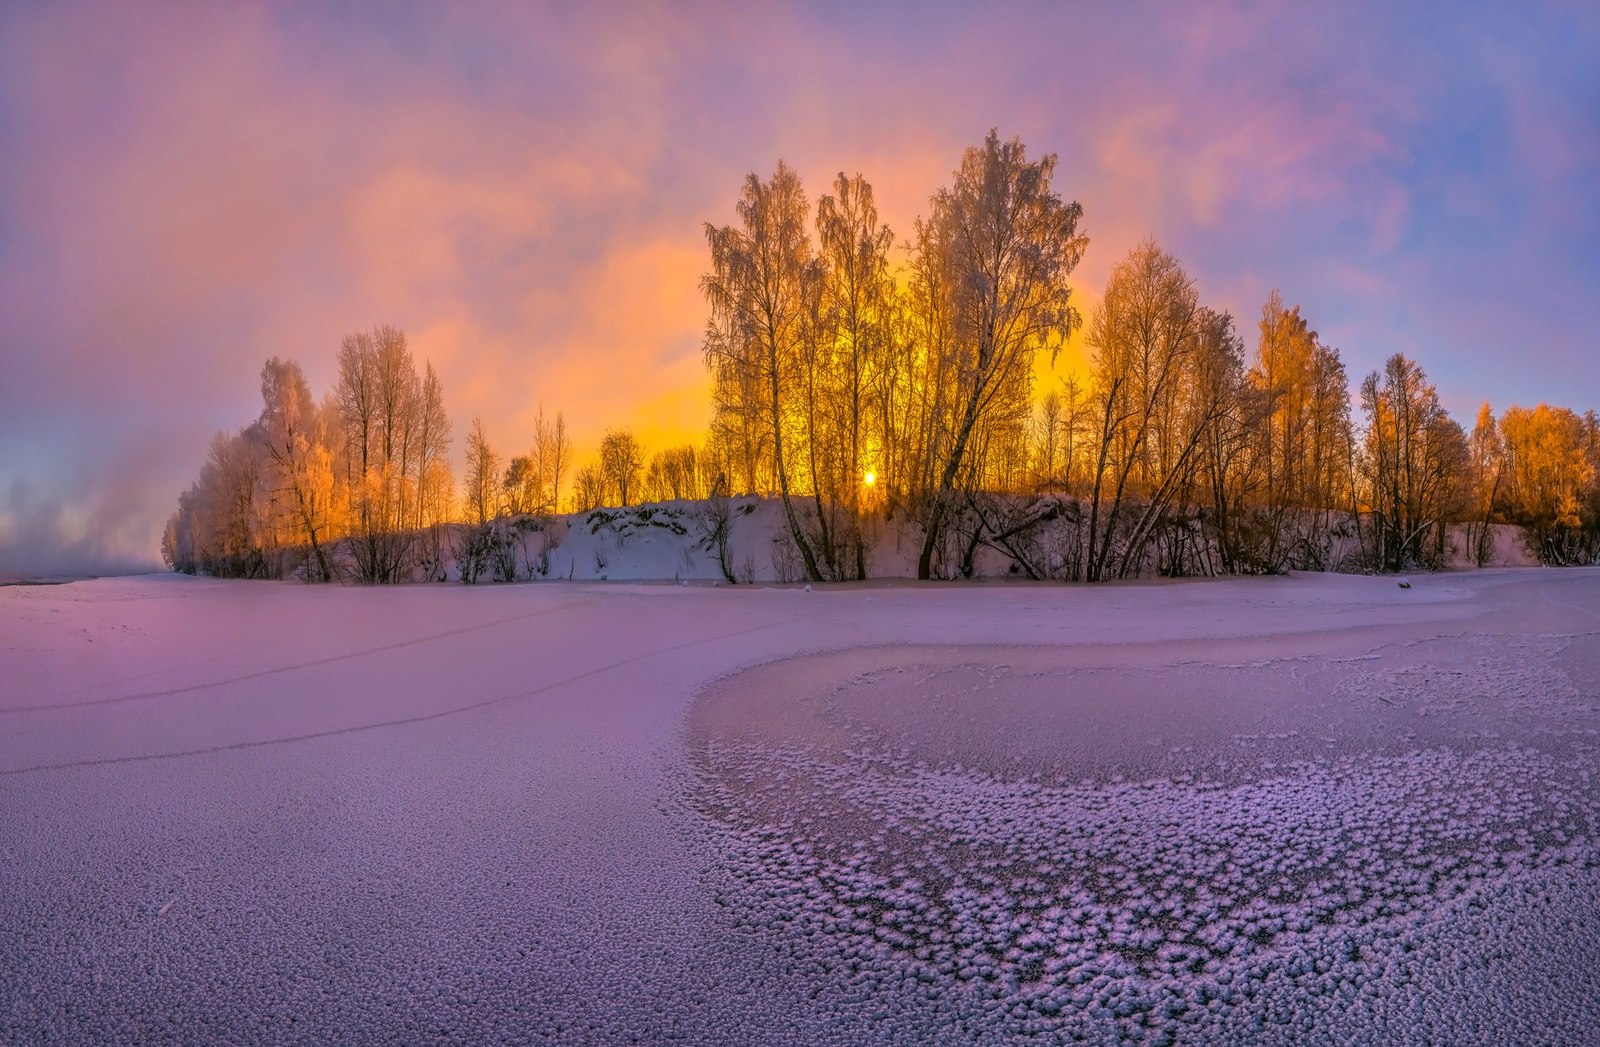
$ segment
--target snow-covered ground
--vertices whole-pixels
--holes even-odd
[[[678,501],[567,514],[538,523],[531,516],[501,521],[502,534],[509,536],[517,579],[585,581],[708,581],[724,579],[725,573],[709,531],[709,502]],[[779,500],[743,496],[728,501],[727,570],[738,583],[791,582],[806,577],[799,554],[788,538],[788,525]],[[889,520],[871,513],[864,528],[866,576],[873,579],[915,579],[924,533],[902,513]],[[1484,567],[1521,567],[1537,565],[1522,528],[1494,524]],[[1026,577],[1017,561],[994,547],[979,547],[973,561],[974,575],[991,578]],[[1042,525],[1036,537],[1038,550],[1058,549],[1081,539],[1068,540],[1068,531],[1077,526],[1062,519]],[[1464,526],[1453,524],[1449,531],[1450,565],[1457,568],[1477,567],[1467,551],[1472,543]],[[1330,538],[1325,557],[1330,566],[1359,558],[1360,541],[1354,531],[1341,538]],[[953,533],[947,536],[949,546],[935,563],[936,575],[956,576],[964,539]],[[465,541],[466,527],[454,528],[453,545]],[[453,562],[447,572],[454,581],[462,576]],[[486,584],[493,573],[487,570],[480,580]],[[1046,552],[1040,565],[1052,561]]]
[[[1331,575],[1090,588],[995,584],[780,588],[552,583],[371,589],[157,577],[0,589],[0,1043],[451,1042],[798,1044],[1089,1042],[1600,1043],[1600,570],[1469,572],[1395,580]]]

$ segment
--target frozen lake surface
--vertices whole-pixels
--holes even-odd
[[[154,577],[0,589],[0,1042],[914,1044],[935,1042],[1600,1043],[1600,570],[1518,570],[1393,579],[1319,576],[1082,588],[988,584],[775,589],[561,584],[374,590]]]

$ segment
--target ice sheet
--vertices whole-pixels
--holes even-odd
[[[1057,1042],[1064,1035],[1249,1036],[1261,1042],[1584,1042],[1600,1025],[1600,849],[1595,822],[1600,770],[1600,572],[1519,570],[1390,579],[1319,576],[1088,588],[987,584],[790,588],[552,584],[374,590],[155,577],[0,590],[0,1042],[407,1041],[782,1043]]]

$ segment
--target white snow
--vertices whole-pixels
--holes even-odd
[[[728,500],[728,565],[725,573],[711,534],[710,501],[669,501],[622,508],[610,507],[540,519],[527,516],[499,520],[495,526],[511,538],[516,578],[530,580],[605,581],[724,581],[730,572],[736,584],[801,581],[805,576],[801,556],[788,537],[788,526],[780,500],[741,495]],[[915,579],[923,537],[920,527],[901,514],[888,521],[875,513],[864,524],[866,576],[873,579]],[[1018,563],[994,549],[982,547],[973,559],[975,576],[1001,578],[1019,574]],[[452,528],[452,543],[459,547],[469,530],[462,524]],[[955,575],[954,552],[946,552],[950,562],[939,565],[944,572]],[[459,567],[452,561],[448,576],[459,581]],[[810,507],[802,502],[796,511],[806,518]],[[489,585],[491,576],[487,570],[480,582]]]
[[[1010,584],[749,587],[559,583],[369,589],[155,577],[0,590],[0,1042],[1056,1043],[1061,1042],[1596,1042],[1600,1017],[1600,570],[1484,570],[1394,579],[1320,575],[1092,588]]]

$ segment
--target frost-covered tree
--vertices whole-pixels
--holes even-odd
[[[1364,501],[1374,520],[1372,558],[1383,569],[1400,570],[1414,564],[1429,565],[1441,562],[1444,552],[1444,524],[1462,508],[1470,453],[1461,427],[1448,416],[1421,367],[1400,353],[1388,359],[1383,372],[1371,372],[1362,384],[1361,397],[1367,423],[1362,460],[1364,480]]]
[[[810,353],[806,399],[809,409],[809,461],[820,546],[835,576],[865,577],[865,551],[861,518],[864,475],[883,471],[886,484],[892,455],[886,454],[886,435],[876,425],[884,416],[873,401],[883,393],[895,346],[893,299],[896,291],[889,258],[894,233],[880,220],[872,187],[860,173],[851,178],[840,171],[829,194],[822,195],[817,208],[820,280],[814,350]]]
[[[1054,153],[1030,162],[1019,138],[1003,143],[992,130],[982,146],[966,150],[951,186],[934,195],[931,218],[919,227],[918,247],[925,288],[918,304],[939,314],[927,317],[922,326],[939,339],[923,348],[950,379],[949,430],[931,433],[941,450],[933,457],[938,477],[923,501],[924,543],[918,562],[918,578],[930,578],[934,554],[966,469],[969,446],[985,422],[1025,416],[1030,397],[1034,358],[1041,349],[1056,352],[1080,323],[1068,282],[1088,243],[1079,229],[1082,206],[1062,199],[1051,185],[1057,162]]]
[[[441,433],[442,408],[436,380],[429,386],[420,379],[403,331],[382,325],[371,332],[346,336],[339,353],[336,397],[343,425],[347,459],[344,470],[351,492],[353,534],[351,544],[359,579],[369,582],[393,582],[401,579],[411,565],[419,488],[429,460],[442,455],[448,439],[447,424]]]
[[[497,484],[499,457],[487,440],[481,417],[475,417],[466,442],[466,505],[480,528],[498,515]]]
[[[291,544],[307,544],[310,555],[304,574],[310,581],[328,581],[334,574],[324,543],[341,522],[340,489],[336,486],[328,419],[313,401],[309,387],[298,363],[273,357],[262,370],[263,411],[257,424],[264,454],[262,470],[276,518]]]
[[[793,505],[790,471],[795,442],[802,422],[801,373],[810,316],[815,316],[815,297],[819,288],[814,250],[807,234],[808,205],[798,174],[781,161],[767,182],[752,172],[745,181],[737,206],[738,226],[706,226],[712,268],[700,281],[710,309],[703,350],[713,378],[713,396],[719,414],[732,420],[730,429],[744,432],[749,451],[763,450],[771,462],[790,535],[800,554],[807,578],[821,580],[817,558]]]
[[[1323,344],[1296,307],[1286,309],[1279,291],[1273,290],[1263,308],[1256,357],[1248,377],[1265,401],[1266,413],[1258,426],[1257,462],[1261,474],[1261,497],[1267,524],[1266,545],[1261,558],[1272,567],[1322,567],[1312,535],[1327,528],[1327,510],[1350,507],[1352,434],[1348,380],[1337,351]]]
[[[448,495],[441,497],[440,482],[448,476],[448,454],[452,439],[452,427],[444,407],[441,383],[431,363],[426,363],[421,386],[421,400],[418,412],[415,445],[415,482],[417,487],[415,527],[437,526],[448,511]]]
[[[1489,402],[1485,401],[1480,408],[1470,440],[1470,479],[1472,504],[1467,528],[1468,548],[1476,566],[1482,567],[1488,563],[1493,551],[1493,521],[1504,477],[1505,447]]]
[[[180,500],[180,510],[192,513],[193,561],[203,573],[218,577],[266,577],[269,568],[263,555],[256,509],[261,504],[257,496],[261,457],[259,444],[252,429],[232,436],[220,432],[213,437],[198,480],[185,500]]]
[[[1148,499],[1166,476],[1160,459],[1170,457],[1172,438],[1165,430],[1165,410],[1182,378],[1187,359],[1197,349],[1201,312],[1194,284],[1177,260],[1147,239],[1114,269],[1100,307],[1092,323],[1088,343],[1094,354],[1099,440],[1092,476],[1085,575],[1087,581],[1102,580],[1120,541],[1124,559],[1139,548],[1118,531],[1126,500],[1134,493]]]
[[[1506,410],[1499,424],[1506,477],[1504,499],[1509,518],[1527,529],[1533,548],[1543,562],[1554,565],[1592,563],[1600,556],[1600,482],[1596,480],[1600,467],[1596,452],[1596,423],[1593,411],[1582,417],[1572,410],[1540,404],[1530,409],[1514,405]]]

